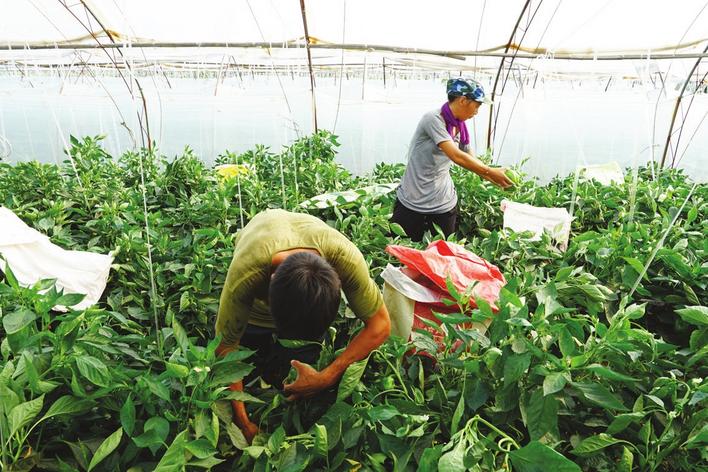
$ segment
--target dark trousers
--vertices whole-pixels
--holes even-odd
[[[429,231],[434,232],[433,224],[439,226],[446,237],[457,230],[457,222],[458,210],[457,206],[451,210],[447,212],[439,214],[427,214],[419,213],[406,207],[397,199],[395,203],[392,218],[392,222],[398,223],[405,231],[408,236],[414,241],[421,241],[425,231]]]
[[[283,381],[288,375],[291,367],[290,360],[296,360],[313,365],[317,362],[321,349],[321,345],[311,344],[297,348],[286,348],[276,341],[274,329],[260,327],[248,324],[246,330],[241,338],[240,345],[252,350],[257,351],[245,361],[254,364],[255,368],[243,381],[247,383],[259,376],[266,382],[277,389],[283,389]]]

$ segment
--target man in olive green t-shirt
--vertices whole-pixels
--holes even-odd
[[[294,382],[284,385],[284,392],[292,400],[311,396],[334,385],[350,364],[364,358],[386,340],[390,331],[390,321],[380,290],[370,276],[368,267],[360,251],[343,235],[314,216],[280,210],[266,210],[253,218],[237,235],[234,255],[221,296],[215,331],[223,338],[217,352],[224,355],[242,345],[256,350],[256,366],[264,377],[270,371],[272,384],[280,384],[288,371],[275,364],[289,361],[299,374]],[[336,360],[320,372],[300,360],[313,361],[317,359],[306,355],[298,359],[298,352],[289,352],[284,356],[272,339],[272,333],[283,339],[320,340],[337,314],[341,289],[353,313],[364,322],[364,327]],[[257,426],[248,419],[243,403],[234,401],[235,421],[250,442],[257,432]],[[231,386],[231,390],[243,390],[243,382],[238,382]],[[281,377],[273,379],[273,371]]]

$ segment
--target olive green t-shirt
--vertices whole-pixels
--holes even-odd
[[[293,213],[282,210],[266,210],[253,218],[237,235],[234,254],[221,295],[216,324],[216,333],[222,335],[226,346],[238,343],[248,324],[271,328],[275,327],[268,305],[268,293],[273,257],[276,253],[297,248],[315,249],[333,268],[339,276],[342,288],[351,309],[358,318],[365,320],[372,316],[382,305],[383,297],[376,283],[371,279],[368,267],[359,249],[342,234],[317,218],[307,214]]]

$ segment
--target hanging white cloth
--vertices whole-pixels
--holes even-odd
[[[503,212],[503,227],[508,228],[516,232],[529,231],[533,233],[531,240],[539,240],[544,231],[549,232],[554,240],[559,243],[559,248],[564,251],[567,249],[570,231],[571,223],[573,219],[565,208],[536,207],[531,205],[506,200],[501,201],[501,208]]]
[[[56,290],[62,289],[65,294],[72,293],[86,294],[86,297],[73,309],[84,309],[96,304],[105,289],[111,265],[113,260],[113,256],[81,251],[66,250],[52,243],[48,237],[27,225],[9,209],[0,206],[0,254],[5,260],[0,259],[0,268],[4,273],[7,263],[21,285],[30,286],[43,279],[56,279]]]
[[[614,161],[603,164],[591,165],[584,166],[580,168],[580,174],[584,179],[589,180],[595,179],[603,185],[605,186],[609,186],[613,184],[620,184],[624,183],[624,174],[620,166],[617,162]]]

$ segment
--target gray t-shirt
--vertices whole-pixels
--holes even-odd
[[[449,171],[453,163],[448,157],[438,146],[441,142],[453,140],[446,128],[440,108],[424,114],[417,126],[409,147],[407,166],[400,184],[397,190],[397,198],[406,207],[417,212],[427,214],[438,214],[450,211],[457,205],[457,195]],[[459,145],[460,149],[467,152],[470,146]],[[453,141],[459,143],[459,132]]]

